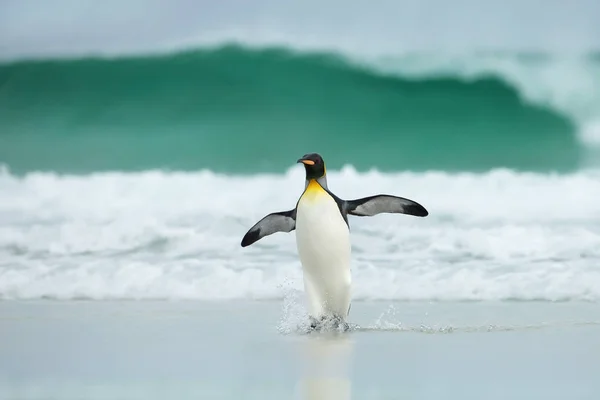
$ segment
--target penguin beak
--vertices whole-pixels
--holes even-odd
[[[316,163],[313,161],[308,159],[304,159],[300,158],[302,159],[297,160],[297,163],[302,163],[306,165],[313,165]]]

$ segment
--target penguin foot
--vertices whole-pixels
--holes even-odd
[[[308,317],[310,318],[309,330],[310,332],[319,331],[337,331],[346,332],[350,330],[350,325],[341,317],[337,315],[327,315],[319,317],[318,319],[312,316]]]

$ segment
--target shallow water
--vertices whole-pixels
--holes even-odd
[[[345,334],[299,334],[296,329],[302,318],[300,305],[297,312],[285,312],[280,302],[230,302],[218,303],[191,301],[161,302],[65,302],[0,302],[0,360],[0,397],[14,399],[89,399],[112,398],[126,399],[201,398],[230,399],[240,398],[287,399],[395,399],[400,398],[445,399],[532,399],[593,399],[600,395],[600,384],[597,379],[600,323],[597,305],[589,303],[359,303],[353,305],[352,322],[365,328]]]

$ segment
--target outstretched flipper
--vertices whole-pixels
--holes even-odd
[[[376,195],[354,200],[345,200],[344,207],[348,214],[358,216],[371,216],[382,213],[399,213],[422,217],[428,216],[428,212],[423,206],[409,199],[390,195]]]
[[[296,223],[296,209],[287,211],[272,213],[266,216],[258,222],[246,233],[241,242],[241,246],[245,247],[250,245],[264,237],[277,232],[290,232],[295,229]]]

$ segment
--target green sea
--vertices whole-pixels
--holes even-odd
[[[579,135],[588,122],[569,110],[567,100],[527,98],[531,91],[549,91],[537,81],[521,82],[534,69],[552,71],[562,60],[543,54],[473,54],[468,61],[481,68],[475,74],[443,66],[453,59],[440,60],[426,54],[405,55],[393,60],[360,60],[337,53],[298,51],[283,47],[258,48],[234,44],[152,55],[21,60],[0,64],[0,161],[18,173],[37,170],[80,173],[104,170],[140,170],[158,168],[181,170],[207,169],[227,173],[277,172],[288,167],[300,151],[318,151],[327,156],[329,166],[337,169],[348,163],[362,170],[376,168],[385,171],[407,170],[484,171],[498,167],[534,171],[574,171],[583,165],[587,148]],[[592,55],[579,58],[576,66],[589,74],[600,73],[600,60]]]

